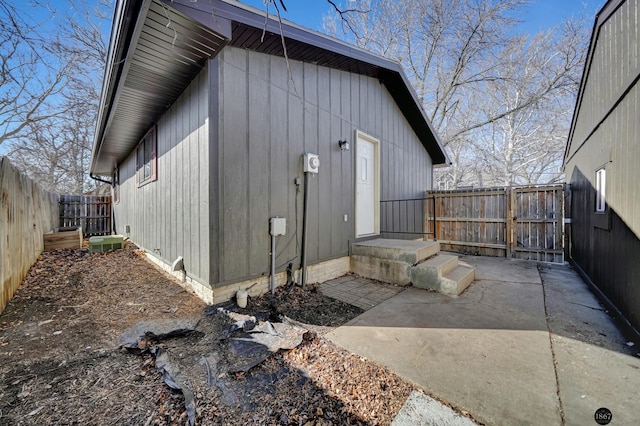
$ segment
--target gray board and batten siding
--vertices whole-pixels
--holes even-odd
[[[138,186],[136,182],[136,149],[119,165],[120,181],[120,201],[114,204],[114,224],[117,233],[126,235],[126,226],[129,226],[129,237],[137,244],[170,264],[177,256],[182,256],[190,277],[198,281],[207,282],[210,274],[209,248],[210,244],[209,197],[210,176],[209,159],[209,89],[208,67],[205,67],[171,106],[157,123],[157,180]]]
[[[128,224],[131,239],[169,264],[176,256],[183,256],[186,271],[193,279],[215,287],[242,279],[268,274],[269,266],[268,218],[274,216],[287,217],[287,235],[278,238],[277,263],[282,271],[289,260],[298,268],[302,233],[303,185],[296,187],[295,178],[303,180],[302,155],[306,151],[320,154],[320,174],[310,177],[308,261],[312,263],[348,255],[350,242],[355,240],[354,215],[354,142],[357,129],[380,140],[381,199],[418,198],[432,183],[432,163],[429,155],[384,85],[373,78],[292,60],[288,61],[295,86],[290,83],[286,61],[280,57],[227,46],[196,78],[157,123],[158,158],[157,181],[137,187],[135,180],[135,150],[120,167],[121,202],[115,205],[115,228],[121,233]],[[350,140],[351,151],[341,151],[337,142],[342,139]]]
[[[571,187],[571,258],[588,280],[594,284],[636,328],[640,329],[640,169],[637,164],[640,157],[640,89],[638,85],[640,74],[639,28],[640,14],[638,2],[614,0],[607,3],[597,16],[565,157],[565,176]],[[605,200],[607,209],[603,212],[596,212],[596,171],[604,167],[606,171]]]
[[[268,269],[268,217],[287,217],[287,235],[280,237],[277,250],[277,265],[292,259],[295,266],[299,264],[302,224],[303,185],[298,189],[294,183],[295,178],[303,178],[302,154],[307,151],[320,156],[320,173],[309,178],[309,248],[307,256],[310,263],[349,255],[349,245],[355,238],[354,215],[355,184],[354,167],[356,130],[361,130],[380,141],[380,193],[382,199],[419,197],[432,183],[432,162],[427,152],[384,85],[374,78],[293,60],[288,61],[294,83],[290,82],[288,67],[285,58],[228,46],[211,62],[213,81],[212,96],[219,95],[218,161],[219,176],[217,200],[212,199],[212,204],[219,205],[218,234],[211,239],[219,244],[220,262],[218,273],[212,268],[212,281],[221,283],[266,273]],[[341,151],[337,142],[342,139],[348,140],[353,148],[349,151]]]
[[[356,238],[354,222],[356,131],[361,131],[379,141],[380,200],[419,197],[431,186],[433,165],[449,161],[400,65],[340,41],[272,17],[265,19],[264,12],[239,3],[216,0],[195,3],[188,0],[120,0],[117,6],[91,164],[91,174],[105,176],[118,169],[120,190],[114,218],[116,231],[124,234],[168,264],[181,255],[188,275],[200,283],[217,287],[268,274],[269,237],[268,217],[287,217],[287,235],[279,238],[277,249],[279,272],[291,261],[298,268],[302,235],[303,186],[294,185],[296,177],[303,181],[302,155],[305,151],[320,154],[320,173],[309,180],[309,264],[348,255],[350,242]],[[154,125],[157,137],[157,168],[151,181],[138,187],[135,177],[137,144]],[[352,150],[340,151],[337,141],[347,139]],[[285,61],[282,40],[286,43],[289,61]]]

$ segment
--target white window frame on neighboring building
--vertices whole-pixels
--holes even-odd
[[[596,169],[595,184],[596,193],[595,206],[595,213],[602,213],[606,212],[606,169],[604,166],[597,170]]]

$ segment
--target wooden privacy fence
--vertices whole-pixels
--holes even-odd
[[[64,195],[61,195],[59,205],[60,227],[69,228],[82,227],[84,237],[98,235],[107,235],[111,234],[112,224],[112,219],[111,196]]]
[[[58,226],[58,195],[45,191],[36,183],[21,173],[4,157],[0,157],[0,313],[3,310],[18,288],[29,269],[43,250],[43,234]]]
[[[479,189],[474,190],[428,191],[425,198],[434,198],[434,202],[425,202],[425,233],[433,233],[443,249],[488,256],[494,256],[560,263],[564,262],[563,237],[563,226],[564,198],[562,185]]]

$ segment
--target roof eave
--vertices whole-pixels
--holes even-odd
[[[387,79],[395,77],[404,89],[400,95],[397,91],[393,91],[392,96],[405,115],[412,116],[417,122],[410,122],[416,134],[431,157],[434,165],[449,165],[451,162],[438,136],[419,101],[418,97],[399,63],[395,61],[374,54],[365,50],[320,33],[307,29],[285,20],[281,22],[271,19],[266,19],[264,12],[244,5],[222,2],[213,9],[207,9],[207,3],[197,2],[198,3],[188,2],[189,7],[215,14],[237,22],[252,26],[261,31],[279,33],[286,39],[294,40],[324,49],[330,52],[387,70]],[[407,94],[412,101],[410,105],[405,105]],[[391,82],[384,80],[385,85],[389,91]],[[179,2],[183,2],[186,0],[173,0]],[[425,123],[420,127],[419,122]]]
[[[135,28],[139,19],[142,2],[145,0],[124,0],[121,2],[117,2],[111,31],[111,36],[109,45],[107,65],[104,73],[98,114],[94,136],[90,166],[90,173],[92,176],[95,172],[95,165],[102,146],[106,122],[112,105],[111,101],[120,79],[123,67],[123,56],[128,52],[134,28]]]
[[[160,0],[122,0],[118,5],[115,17],[107,67],[102,92],[101,105],[95,133],[90,170],[92,174],[109,175],[119,162],[134,149],[139,140],[148,129],[177,98],[192,79],[204,67],[205,60],[215,55],[228,41],[231,35],[231,24],[228,20],[188,9],[185,15],[182,5]],[[126,111],[138,111],[140,117],[131,117]],[[159,55],[164,59],[156,60],[154,55]],[[180,38],[174,37],[179,30]]]
[[[272,17],[268,20],[263,12],[246,5],[218,0],[207,2],[194,2],[187,0],[155,0],[217,33],[222,33],[230,42],[231,36],[224,28],[230,28],[230,22],[234,21],[248,26],[259,32],[264,31],[282,35],[287,40],[293,40],[354,61],[354,68],[362,66],[378,76],[385,85],[429,154],[434,165],[451,163],[420,102],[400,64],[328,36],[301,27],[295,24],[284,20],[280,22]],[[90,169],[92,174],[104,174],[107,167],[101,165],[101,171],[97,165],[105,155],[101,153],[114,111],[120,91],[126,77],[128,63],[135,50],[137,41],[136,30],[140,28],[145,19],[151,0],[122,0],[118,5],[115,13],[109,52],[109,60],[105,72],[99,115],[95,135]],[[221,22],[229,25],[220,27]]]

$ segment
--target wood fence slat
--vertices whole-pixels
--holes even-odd
[[[503,244],[479,243],[475,242],[468,242],[460,241],[444,240],[438,239],[439,243],[454,246],[459,246],[478,247],[496,249],[505,250],[507,245]]]
[[[7,158],[0,156],[0,236],[0,302],[0,313],[16,292],[28,270],[35,262],[44,247],[43,234],[58,226],[59,222],[58,195],[45,191],[36,183],[24,175],[10,163]]]
[[[84,236],[87,237],[98,235],[107,235],[111,234],[111,196],[88,196],[62,195],[59,203],[60,219],[61,226],[66,227],[82,227]]]
[[[436,208],[424,205],[424,229],[430,231],[435,217],[436,238],[440,241],[443,249],[466,251],[481,255],[493,255],[553,262],[563,262],[563,204],[564,200],[563,189],[561,185],[534,187],[492,188],[483,189],[447,191],[428,191],[426,197],[434,197]]]

